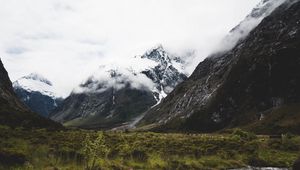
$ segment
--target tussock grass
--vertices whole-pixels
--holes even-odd
[[[0,125],[0,169],[26,169],[30,170],[41,169],[60,169],[64,170],[73,169],[144,169],[225,169],[243,167],[248,165],[257,166],[291,167],[293,163],[299,155],[300,149],[300,137],[291,135],[284,136],[283,139],[269,139],[268,136],[259,136],[237,129],[225,134],[184,134],[168,133],[134,132],[125,133],[117,132],[102,132],[79,130],[55,131],[49,131],[42,129],[35,130],[13,129]]]

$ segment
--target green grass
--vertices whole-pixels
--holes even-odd
[[[124,133],[118,132],[107,132],[101,133],[94,131],[75,130],[61,131],[33,130],[13,129],[0,125],[0,169],[26,169],[30,170],[49,169],[61,169],[63,170],[84,169],[95,161],[94,169],[150,169],[223,169],[243,167],[248,165],[259,166],[291,167],[293,163],[299,155],[300,147],[300,137],[289,135],[282,140],[270,139],[265,136],[259,136],[238,130],[225,134],[188,134],[137,132]],[[87,152],[86,147],[93,149]],[[100,133],[101,138],[98,138]]]

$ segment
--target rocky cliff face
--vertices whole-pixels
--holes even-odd
[[[243,127],[261,133],[277,133],[290,132],[299,133],[300,129],[300,66],[300,2],[297,0],[287,0],[267,17],[253,30],[232,49],[209,57],[199,64],[195,71],[188,80],[178,86],[161,104],[149,111],[139,125],[140,126],[155,127],[152,129],[161,130],[183,130],[209,132],[226,128],[239,127]]]
[[[48,117],[50,113],[60,105],[63,99],[60,95],[58,95],[52,83],[41,75],[34,73],[31,74],[23,77],[13,82],[13,87],[15,92],[22,102],[27,106],[33,111],[45,117]]]
[[[12,84],[4,67],[0,59],[0,124],[3,125],[7,125],[13,127],[36,128],[51,128],[53,129],[62,128],[61,125],[57,124],[50,120],[41,117],[35,113],[32,112],[21,102],[19,100],[16,96],[13,90]]]
[[[169,54],[164,50],[161,45],[150,50],[141,56],[137,56],[133,59],[141,66],[137,68],[134,64],[128,67],[120,67],[107,65],[101,67],[96,74],[92,76],[69,96],[64,102],[62,106],[57,109],[51,116],[52,119],[56,121],[61,122],[68,126],[72,126],[96,129],[94,128],[108,129],[123,126],[134,126],[136,119],[139,119],[142,114],[153,106],[157,104],[173,90],[177,84],[188,78],[187,77],[183,70],[184,63],[180,59]]]
[[[157,47],[150,50],[140,57],[142,59],[147,59],[156,63],[157,64],[144,69],[140,72],[143,74],[148,78],[151,79],[154,84],[154,89],[152,89],[154,96],[158,103],[157,104],[161,102],[161,100],[167,96],[179,83],[187,79],[187,73],[184,72],[184,66],[185,64],[183,60],[179,57],[173,56],[169,54],[165,51],[161,45]]]
[[[14,110],[24,111],[28,111],[28,107],[27,109],[14,95],[13,91],[12,84],[8,76],[8,74],[3,65],[0,59],[0,102],[1,108],[9,107],[14,108],[16,109]]]

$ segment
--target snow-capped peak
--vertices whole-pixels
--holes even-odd
[[[44,95],[49,96],[52,98],[56,99],[57,98],[62,98],[62,95],[58,95],[57,91],[51,82],[52,81],[50,81],[41,75],[36,73],[32,73],[28,75],[23,77],[22,77],[14,82],[13,81],[13,86],[16,90],[18,88],[23,89],[29,92],[38,92]]]
[[[143,59],[147,58],[148,59],[157,62],[175,62],[183,64],[185,64],[185,62],[179,57],[175,55],[170,54],[169,52],[165,50],[163,46],[160,44],[156,46],[149,50],[140,57]]]
[[[116,63],[112,64],[108,64],[100,66],[98,71],[94,73],[91,77],[77,88],[75,88],[73,92],[77,93],[86,92],[101,92],[106,89],[112,87],[117,90],[129,85],[133,88],[144,90],[149,90],[153,92],[155,99],[159,102],[169,94],[173,90],[176,85],[186,79],[187,75],[184,70],[184,64],[185,64],[181,58],[171,54],[164,49],[162,45],[159,45],[147,51],[147,52],[142,55],[133,57],[131,60],[130,65],[119,65]]]
[[[47,79],[41,75],[37,73],[32,73],[28,75],[21,78],[28,79],[29,79],[42,82],[48,84],[49,86],[53,86],[53,84]]]
[[[164,49],[162,45],[159,45],[155,47],[148,51],[143,55],[142,54],[141,58],[146,58],[157,62],[161,62],[165,61],[170,62],[170,60],[171,60],[169,56]]]
[[[163,46],[162,45],[158,45],[153,48],[149,50],[141,56],[140,55],[140,59],[145,60],[149,60],[155,62],[155,66],[159,66],[158,65],[165,67],[163,68],[167,68],[170,66],[174,67],[178,71],[184,74],[188,75],[186,71],[185,72],[185,67],[186,63],[178,56],[172,54],[165,50]],[[152,66],[149,67],[153,67],[153,64]]]

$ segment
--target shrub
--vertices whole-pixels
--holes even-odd
[[[267,165],[267,162],[263,161],[265,160],[260,159],[258,155],[256,154],[252,154],[254,155],[251,155],[248,157],[248,161],[247,161],[249,165],[257,167],[263,167]]]
[[[84,156],[85,154],[86,160],[86,169],[93,169],[95,168],[96,160],[99,158],[106,158],[109,152],[109,150],[105,143],[105,138],[103,132],[99,132],[97,135],[97,138],[94,140],[93,141],[89,135],[87,135],[85,140],[83,144],[84,144],[83,149],[82,148]]]
[[[299,151],[300,149],[300,138],[290,136],[284,135],[282,141],[282,149],[288,151]]]
[[[148,156],[146,152],[144,151],[135,149],[135,150],[132,151],[131,155],[134,160],[142,162],[146,162],[148,160]]]
[[[242,150],[248,153],[252,154],[256,152],[258,149],[259,151],[259,143],[256,141],[248,141],[250,142],[246,142],[243,147]]]
[[[0,164],[13,165],[20,165],[24,164],[27,160],[25,155],[21,153],[15,153],[3,151],[0,151]]]
[[[119,146],[119,148],[118,146],[120,156],[124,158],[122,159],[127,159],[131,158],[131,154],[133,149],[133,145],[132,144],[130,145],[128,141],[126,139],[123,134],[120,134],[121,140],[122,138],[122,142]]]
[[[234,136],[238,136],[240,139],[245,140],[253,140],[257,139],[257,136],[253,133],[244,131],[240,129],[235,129],[233,133],[231,134]]]

